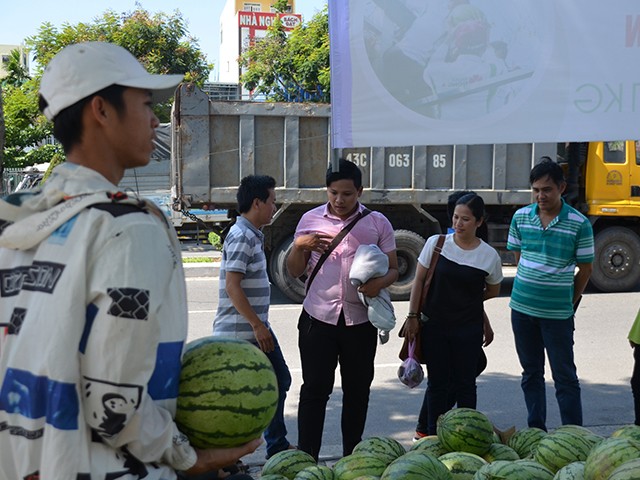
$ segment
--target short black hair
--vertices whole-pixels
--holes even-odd
[[[327,170],[326,175],[326,186],[329,187],[333,182],[344,179],[348,180],[352,180],[356,189],[360,189],[362,186],[362,173],[359,167],[354,163],[343,158],[339,159],[339,171],[333,173],[331,165]]]
[[[542,156],[540,162],[535,165],[531,171],[529,180],[531,184],[547,176],[558,186],[561,186],[565,181],[564,171],[560,165],[547,156]]]
[[[237,198],[238,210],[241,214],[249,212],[254,200],[258,199],[264,202],[269,198],[270,190],[275,189],[276,183],[275,179],[273,177],[265,175],[250,175],[242,178],[237,193]]]
[[[127,87],[116,85],[111,85],[87,97],[64,109],[57,114],[53,121],[54,126],[53,131],[54,136],[61,144],[66,155],[71,150],[74,145],[80,142],[83,133],[82,114],[85,106],[90,102],[93,97],[99,96],[114,107],[119,116],[125,112],[125,105],[123,97],[124,92]],[[49,105],[41,94],[39,97],[39,108],[41,112]]]

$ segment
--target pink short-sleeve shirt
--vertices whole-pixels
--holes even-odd
[[[362,218],[336,247],[324,263],[312,283],[303,302],[303,306],[307,313],[316,319],[333,325],[337,324],[340,311],[344,310],[346,325],[355,325],[368,322],[367,311],[358,297],[356,288],[349,282],[349,272],[358,246],[362,244],[375,244],[385,253],[390,253],[396,249],[393,227],[385,216],[378,212],[374,212]],[[303,215],[296,228],[295,237],[312,233],[324,233],[333,237],[352,221],[356,214],[365,208],[361,204],[351,217],[344,220],[330,213],[327,203],[311,210]],[[306,273],[310,275],[321,255],[312,251]]]

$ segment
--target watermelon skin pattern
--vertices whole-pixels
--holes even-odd
[[[548,434],[548,433],[541,429],[534,427],[527,427],[517,431],[511,436],[507,442],[508,446],[515,450],[522,459],[526,458],[532,455],[536,445],[540,440]]]
[[[488,463],[481,457],[467,452],[451,452],[443,455],[438,458],[449,470],[454,480],[472,480],[475,473],[483,466]]]
[[[241,445],[261,436],[275,414],[278,398],[277,380],[270,361],[263,352],[249,342],[219,337],[204,337],[188,344],[183,355],[176,415],[176,422],[179,428],[196,448],[231,447]]]
[[[298,450],[285,450],[277,453],[267,460],[263,466],[261,474],[261,478],[270,475],[282,475],[291,480],[292,480],[305,468],[317,465],[317,463],[313,457],[304,451]]]
[[[353,480],[358,477],[363,476],[381,476],[388,464],[386,460],[370,453],[362,452],[355,452],[350,455],[344,457],[339,460],[333,465],[334,480]]]
[[[510,447],[504,444],[500,443],[492,443],[489,449],[482,457],[485,460],[490,463],[499,460],[509,460],[511,461],[520,459],[520,458],[516,451]]]
[[[574,433],[569,430],[558,430],[547,435],[540,440],[535,447],[533,456],[534,460],[543,465],[555,473],[563,467],[571,463],[579,461],[585,461],[593,445],[589,439],[583,434]]]
[[[387,466],[393,461],[406,453],[406,451],[400,443],[394,439],[386,437],[370,437],[363,440],[356,445],[353,451],[353,453],[363,452],[373,454],[386,461]]]
[[[437,423],[437,435],[440,442],[445,449],[451,452],[456,451],[462,451],[475,454],[481,456],[487,452],[493,442],[493,426],[485,414],[473,409],[467,408],[455,408],[445,413],[438,418]]]
[[[419,451],[410,451],[393,462],[386,468],[381,477],[381,480],[454,480],[447,467],[435,457],[426,453]]]
[[[294,480],[334,480],[334,474],[332,469],[324,465],[311,465],[301,470],[295,475]]]
[[[518,460],[514,461],[497,461],[484,466],[479,469],[474,476],[472,480],[496,480],[500,479],[517,480],[553,480],[554,474],[545,467],[536,462],[528,460]]]
[[[585,461],[577,461],[569,464],[561,468],[554,476],[554,480],[584,480]]]
[[[623,463],[614,470],[608,478],[608,480],[635,480],[640,479],[640,457]]]
[[[587,458],[585,466],[585,480],[608,480],[609,475],[618,467],[627,461],[640,457],[640,444],[632,440],[618,437],[611,437],[603,441],[592,450]]]

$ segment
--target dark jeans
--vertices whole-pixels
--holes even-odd
[[[546,430],[546,398],[544,373],[545,369],[545,349],[548,356],[555,388],[562,424],[582,425],[581,391],[574,361],[573,345],[574,317],[563,320],[537,318],[512,310],[511,317],[516,349],[523,370],[521,384],[528,412],[528,425]]]
[[[274,369],[277,379],[279,392],[278,405],[274,417],[264,433],[266,445],[266,453],[268,458],[275,454],[288,448],[290,444],[286,437],[287,431],[284,420],[284,407],[287,393],[291,385],[292,379],[275,334],[270,330],[274,340],[275,347],[273,351],[266,353]]]
[[[483,331],[483,326],[481,322],[473,322],[453,326],[432,319],[423,324],[421,336],[423,353],[426,362],[428,382],[418,420],[417,431],[421,433],[432,435],[436,434],[436,423],[439,416],[452,408],[453,402],[457,402],[458,407],[476,408],[477,401],[476,386],[476,380],[479,359],[482,351]]]
[[[298,330],[303,382],[301,389],[298,410],[298,448],[318,459],[321,446],[327,402],[333,389],[336,368],[339,362],[342,382],[343,400],[341,422],[343,442],[343,456],[351,454],[356,444],[361,441],[365,425],[369,399],[370,388],[374,375],[374,361],[377,343],[377,330],[368,322],[354,326],[346,326],[342,312],[337,327],[312,318],[303,310],[299,319]]]
[[[633,373],[631,379],[631,387],[634,400],[635,421],[635,425],[640,425],[640,346],[636,346],[633,350],[634,360],[634,364]]]

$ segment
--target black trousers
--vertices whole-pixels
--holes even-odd
[[[634,353],[634,366],[633,373],[631,379],[631,387],[634,400],[635,424],[640,426],[640,346],[637,346],[633,349]]]
[[[313,319],[303,309],[298,325],[303,384],[301,388],[298,410],[298,448],[310,454],[317,460],[320,452],[327,403],[333,389],[336,368],[339,362],[342,382],[343,400],[341,420],[341,426],[343,441],[343,456],[351,454],[356,444],[362,440],[366,420],[370,389],[374,374],[374,361],[377,343],[377,330],[369,322],[354,326],[346,326],[343,312],[336,326]]]

